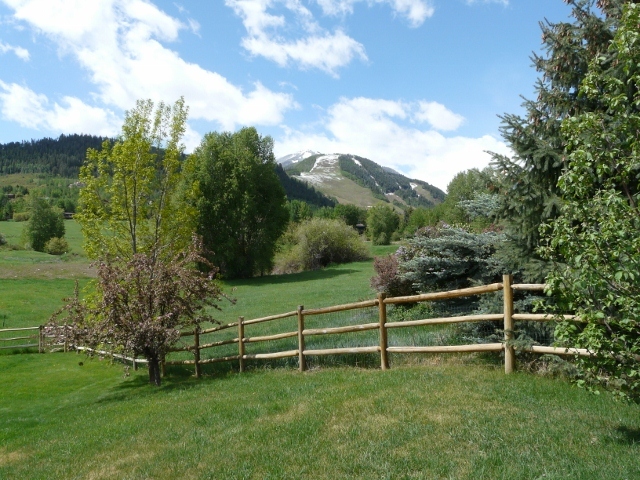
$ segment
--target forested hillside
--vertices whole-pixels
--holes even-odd
[[[276,173],[287,195],[288,201],[296,200],[300,200],[312,205],[320,207],[332,207],[336,205],[336,202],[320,192],[305,182],[288,176],[281,164],[276,164]]]
[[[43,174],[68,178],[78,178],[79,169],[86,157],[87,149],[91,148],[99,150],[106,137],[78,134],[62,135],[57,138],[46,138],[35,140],[0,144],[0,175],[19,174]],[[279,164],[275,170],[281,183],[285,190],[288,200],[300,200],[319,207],[334,206],[335,202],[305,183],[291,178],[286,174]]]
[[[339,164],[343,174],[357,183],[368,188],[382,196],[389,193],[393,193],[401,198],[410,206],[431,206],[444,200],[444,192],[428,183],[418,180],[411,180],[403,175],[383,167],[368,159],[354,155],[340,155]],[[415,189],[418,185],[428,192],[430,199],[418,194]]]
[[[87,148],[99,149],[102,143],[107,138],[90,135],[78,134],[66,135],[62,134],[56,139],[52,138],[0,144],[0,174],[27,173],[44,173],[69,178],[74,178],[78,176],[79,169],[86,156]]]

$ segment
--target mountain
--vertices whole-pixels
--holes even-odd
[[[339,203],[348,203],[366,207],[382,202],[389,202],[399,209],[410,207],[429,207],[442,202],[445,196],[443,191],[424,181],[409,178],[388,167],[383,167],[368,159],[351,154],[335,154],[327,155],[310,151],[304,151],[278,158],[287,174],[305,181],[326,195],[337,199]]]
[[[279,163],[285,168],[289,166],[307,158],[311,156],[320,154],[320,152],[316,152],[311,150],[307,150],[305,151],[301,151],[278,158],[277,161]]]
[[[296,200],[300,200],[312,205],[319,207],[334,207],[336,202],[317,190],[310,184],[295,177],[290,177],[285,171],[281,164],[276,164],[276,173],[286,193],[287,198],[289,201]]]

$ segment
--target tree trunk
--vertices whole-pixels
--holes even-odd
[[[160,364],[159,358],[156,356],[148,358],[149,376],[149,383],[152,385],[159,386],[161,385]]]

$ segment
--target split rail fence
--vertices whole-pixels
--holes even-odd
[[[386,298],[382,293],[375,299],[356,303],[306,310],[301,305],[294,311],[249,320],[239,317],[238,322],[182,333],[182,337],[193,337],[193,342],[174,349],[171,352],[191,352],[194,359],[165,359],[163,365],[187,365],[195,367],[195,377],[200,377],[202,365],[220,362],[238,362],[240,372],[244,372],[247,360],[265,360],[297,357],[300,371],[307,370],[307,357],[315,356],[351,354],[379,354],[381,369],[389,369],[389,354],[416,353],[433,353],[504,352],[505,374],[515,370],[515,352],[512,344],[515,321],[534,321],[545,322],[557,320],[558,315],[514,313],[514,291],[544,291],[545,284],[512,284],[512,275],[504,275],[503,282],[488,285],[443,292],[430,293],[418,295]],[[430,346],[389,346],[388,335],[390,330],[479,321],[502,321],[504,326],[504,341],[496,343]],[[503,313],[458,316],[406,321],[387,321],[387,307],[391,305],[425,302],[432,302],[491,293],[503,290]],[[322,328],[305,328],[305,320],[311,317],[352,310],[369,309],[378,308],[377,322]],[[314,336],[344,334],[372,330],[378,330],[378,340],[376,345],[335,348],[306,348],[307,339]],[[296,329],[267,335],[249,336],[247,331],[257,325],[289,318],[295,319]],[[293,349],[255,353],[247,353],[246,346],[262,342],[271,342],[289,338],[297,338],[297,348]],[[589,351],[582,349],[533,345],[518,350],[543,354],[570,355],[590,355]],[[201,358],[201,351],[237,344],[237,354],[213,356],[209,358]],[[237,337],[208,342],[212,335],[233,328],[237,329]],[[566,320],[580,321],[574,315],[561,315]]]
[[[28,327],[4,329],[0,330],[0,334],[10,334],[10,337],[0,337],[0,350],[7,349],[33,348],[37,347],[39,352],[43,352],[44,348],[44,343],[43,326],[37,327]]]
[[[44,326],[38,326],[36,327],[28,327],[0,329],[0,350],[7,349],[20,349],[37,348],[39,353],[60,349],[64,351],[75,349],[82,349],[68,339],[61,343],[57,337],[53,337],[47,334]]]

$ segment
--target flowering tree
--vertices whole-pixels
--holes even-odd
[[[211,265],[200,253],[203,249],[201,240],[195,236],[190,246],[167,261],[155,261],[149,253],[137,253],[126,262],[112,262],[108,257],[98,263],[98,276],[95,295],[86,300],[80,300],[77,295],[51,319],[53,325],[70,324],[60,333],[79,340],[90,348],[97,348],[106,344],[115,346],[128,353],[146,358],[149,365],[149,382],[154,385],[161,385],[160,361],[180,337],[180,330],[197,328],[202,321],[214,321],[204,307],[218,308],[217,303],[224,295],[214,277],[216,270],[212,269],[207,276],[193,266],[197,264]]]
[[[195,211],[185,199],[192,194],[189,184],[182,182],[185,166],[181,139],[184,134],[187,110],[181,98],[172,107],[161,103],[155,109],[152,101],[138,101],[134,109],[126,113],[121,135],[113,145],[106,141],[100,151],[90,149],[79,176],[84,186],[80,193],[80,211],[77,216],[85,238],[84,247],[89,257],[95,259],[98,267],[98,278],[94,283],[95,291],[82,301],[76,296],[63,310],[54,315],[53,322],[59,325],[63,317],[72,324],[71,331],[64,329],[64,334],[74,336],[91,348],[107,344],[132,354],[143,356],[149,361],[149,383],[160,385],[160,361],[179,337],[181,329],[197,327],[202,321],[212,320],[205,310],[207,306],[216,307],[222,295],[219,285],[213,280],[217,272],[204,256],[205,251],[201,238],[192,236],[195,228]]]

